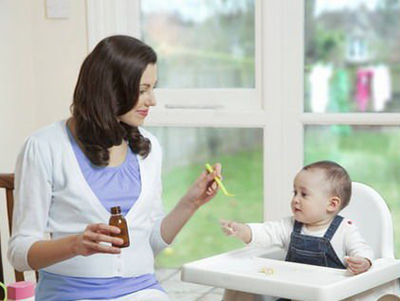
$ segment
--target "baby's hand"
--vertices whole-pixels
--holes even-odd
[[[371,261],[366,258],[357,256],[353,257],[346,256],[345,259],[348,264],[348,268],[351,272],[355,274],[359,274],[367,271],[371,266]]]
[[[247,225],[239,223],[232,221],[220,220],[221,227],[223,231],[227,236],[231,236],[236,237],[240,239],[245,243],[249,243],[251,240],[251,231],[249,227]]]

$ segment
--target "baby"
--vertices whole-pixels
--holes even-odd
[[[248,245],[266,248],[277,246],[284,248],[287,252],[286,261],[336,268],[348,269],[355,274],[363,273],[370,268],[374,253],[361,236],[357,228],[352,221],[340,216],[339,212],[349,204],[351,193],[351,180],[345,169],[336,163],[328,161],[319,161],[306,166],[297,174],[294,180],[294,188],[291,206],[293,216],[277,221],[261,223],[243,224],[232,221],[221,220],[221,226],[226,235],[239,238]]]

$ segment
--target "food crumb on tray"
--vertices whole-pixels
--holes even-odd
[[[259,272],[262,273],[264,273],[266,275],[270,275],[274,274],[274,270],[275,269],[271,268],[262,267]]]

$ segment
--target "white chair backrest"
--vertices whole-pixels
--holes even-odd
[[[376,258],[394,258],[393,229],[391,214],[384,200],[373,188],[361,183],[353,182],[352,185],[352,196],[349,205],[339,213],[343,216],[353,220],[359,229],[364,239],[370,244],[374,251]]]

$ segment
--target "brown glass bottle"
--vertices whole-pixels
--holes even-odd
[[[121,245],[117,245],[113,244],[113,247],[117,247],[122,248],[128,247],[130,245],[128,227],[127,228],[127,223],[124,217],[122,216],[120,206],[116,206],[111,208],[111,214],[112,214],[109,221],[109,225],[118,227],[121,230],[120,233],[112,233],[111,236],[116,237],[123,239],[124,243]]]

